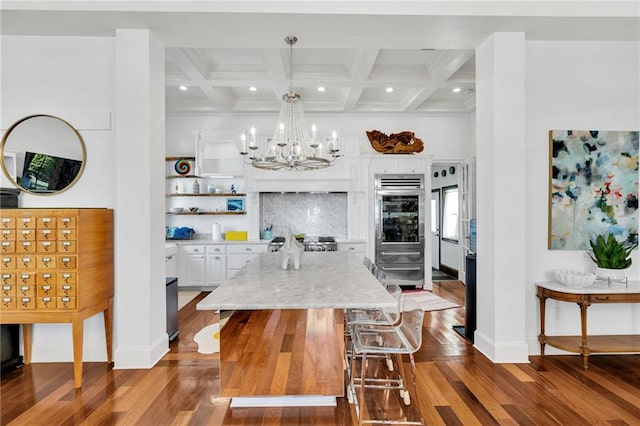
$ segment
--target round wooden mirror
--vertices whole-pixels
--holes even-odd
[[[12,124],[4,135],[0,146],[1,164],[5,176],[18,188],[25,192],[36,195],[52,195],[65,191],[74,185],[80,177],[84,169],[86,161],[86,151],[83,139],[77,130],[65,120],[55,116],[43,114],[38,114],[25,117]]]

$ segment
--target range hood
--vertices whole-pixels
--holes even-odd
[[[244,164],[235,141],[225,140],[216,140],[203,137],[203,133],[198,131],[196,141],[196,159],[195,163],[196,168],[195,172],[198,176],[209,177],[235,177],[244,175]]]

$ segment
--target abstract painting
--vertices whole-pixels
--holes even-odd
[[[550,155],[549,249],[558,250],[590,250],[589,242],[595,235],[613,233],[618,241],[637,242],[639,217],[638,203],[639,161],[639,131],[557,130],[549,131]]]

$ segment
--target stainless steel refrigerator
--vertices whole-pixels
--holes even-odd
[[[424,287],[425,211],[424,175],[414,174],[401,175],[375,175],[375,225],[376,229],[375,256],[375,262],[381,270],[385,271],[392,282],[404,288],[420,288]]]

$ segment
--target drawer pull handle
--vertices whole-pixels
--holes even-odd
[[[51,302],[51,297],[43,297],[43,299],[42,299],[44,303],[47,303]]]
[[[70,297],[63,297],[61,298],[62,302],[68,302],[70,301]]]
[[[45,291],[49,291],[51,288],[51,286],[49,285],[46,285],[42,286],[42,289]]]
[[[6,285],[1,288],[5,291],[7,291],[11,289],[11,286],[7,285]]]
[[[69,285],[63,285],[62,288],[63,290],[67,291],[71,289],[71,286]]]

